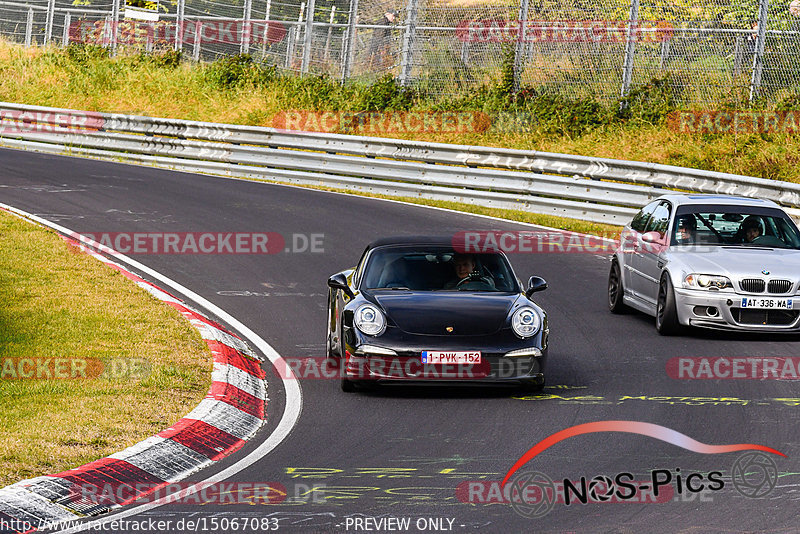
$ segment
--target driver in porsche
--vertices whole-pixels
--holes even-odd
[[[490,285],[494,290],[494,282],[490,277],[482,275],[480,271],[477,267],[478,263],[473,255],[467,254],[456,254],[453,258],[452,262],[454,269],[454,278],[445,283],[443,289],[455,289],[470,283],[472,281]]]

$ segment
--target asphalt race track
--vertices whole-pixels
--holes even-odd
[[[549,313],[551,337],[547,387],[541,395],[529,397],[504,389],[387,388],[376,393],[344,394],[337,380],[307,379],[301,381],[303,406],[297,426],[274,451],[227,482],[281,484],[289,494],[283,502],[168,504],[125,519],[206,520],[206,532],[262,532],[262,528],[233,528],[232,519],[271,518],[285,532],[376,532],[379,518],[410,519],[410,531],[513,532],[800,532],[800,424],[800,382],[768,380],[678,380],[668,377],[665,364],[672,357],[800,357],[800,338],[695,331],[672,339],[658,336],[651,318],[635,313],[614,317],[607,311],[605,297],[608,262],[604,254],[514,254],[510,259],[520,279],[535,274],[546,278],[550,288],[535,298]],[[188,287],[236,317],[287,358],[323,358],[327,276],[355,264],[366,243],[382,235],[448,233],[466,230],[527,228],[514,223],[372,199],[66,157],[1,150],[0,201],[84,233],[117,232],[278,232],[289,239],[294,234],[324,234],[322,253],[282,253],[270,255],[134,255],[135,259]],[[762,498],[746,497],[732,485],[732,465],[744,453],[700,454],[651,437],[621,432],[594,433],[566,439],[544,451],[522,469],[539,471],[556,482],[631,472],[637,481],[650,481],[652,470],[668,470],[673,478],[659,502],[621,502],[557,503],[544,517],[526,518],[506,503],[462,503],[469,481],[497,482],[526,451],[539,441],[572,425],[606,420],[628,420],[658,424],[710,445],[750,443],[776,448],[788,457],[772,455],[778,470],[777,486]],[[284,406],[282,382],[269,368],[269,422],[258,437],[214,469],[221,470],[247,455],[275,426]],[[677,476],[722,472],[724,488],[693,493],[684,486],[678,495]],[[210,529],[210,518],[228,518],[227,528]],[[190,480],[205,480],[213,471],[205,469]],[[489,494],[475,490],[473,501]]]

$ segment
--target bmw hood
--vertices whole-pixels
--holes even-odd
[[[389,321],[406,333],[426,335],[487,335],[498,331],[504,326],[509,312],[518,294],[496,293],[485,294],[468,292],[425,292],[393,291],[391,292],[376,292],[371,295],[385,312]],[[452,332],[448,332],[448,328],[452,328]]]
[[[681,264],[687,273],[692,272],[703,274],[716,274],[729,276],[734,278],[745,277],[759,277],[796,279],[800,270],[800,250],[777,249],[765,249],[741,247],[715,247],[715,249],[695,252],[689,250],[685,251],[675,252],[673,258]]]

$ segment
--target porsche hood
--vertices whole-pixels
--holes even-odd
[[[373,292],[372,297],[384,310],[390,322],[406,333],[421,335],[456,335],[463,336],[492,334],[500,330],[506,323],[508,315],[518,295],[502,293],[446,292],[424,292],[392,291],[390,292]]]

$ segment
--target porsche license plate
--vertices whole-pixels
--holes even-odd
[[[422,364],[481,364],[481,351],[423,351],[421,357]]]
[[[778,309],[793,310],[793,299],[779,298],[761,298],[743,297],[741,303],[741,308],[762,309]]]

